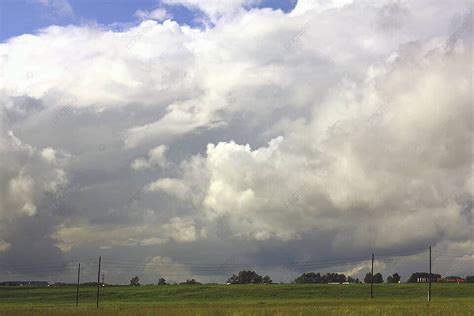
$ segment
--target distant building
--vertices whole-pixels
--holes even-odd
[[[465,279],[461,277],[455,276],[447,276],[449,277],[441,278],[437,281],[439,282],[446,283],[464,283],[465,281]]]
[[[418,277],[417,279],[417,283],[429,283],[429,277]],[[431,282],[434,283],[439,282],[440,278],[436,276],[432,276],[431,278]]]
[[[413,273],[408,280],[409,283],[428,283],[430,280],[430,274],[425,272],[415,272],[417,273]],[[441,277],[441,275],[439,274],[433,274],[432,272],[431,277],[431,282],[437,282]]]

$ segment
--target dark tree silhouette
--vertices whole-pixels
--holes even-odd
[[[383,277],[381,273],[376,273],[374,276],[374,283],[383,283]],[[372,275],[369,271],[364,278],[364,283],[371,283],[372,281]]]
[[[234,284],[254,284],[271,283],[272,281],[269,276],[267,276],[263,277],[259,275],[254,271],[249,271],[240,271],[237,275],[233,274],[227,281],[227,283]]]
[[[397,283],[399,282],[401,278],[399,274],[397,273],[395,273],[391,276],[387,277],[387,283]]]
[[[350,276],[347,277],[347,282],[352,283],[356,283],[356,284],[360,283],[359,279],[358,278],[354,278]]]
[[[300,276],[295,279],[293,283],[302,284],[321,283],[323,283],[322,280],[320,273],[308,272],[310,273],[304,273]]]
[[[135,286],[140,286],[140,280],[138,276],[133,277],[130,281],[130,285]]]
[[[159,278],[158,283],[158,285],[167,285],[167,283],[165,279],[163,278]]]
[[[266,284],[271,284],[273,282],[269,276],[267,275],[263,277],[263,283]]]
[[[332,273],[327,273],[326,275],[322,275],[319,273],[310,272],[308,273],[304,273],[300,276],[295,279],[293,283],[301,284],[322,283],[341,283],[346,282],[346,278],[344,274]]]
[[[184,282],[183,282],[179,284],[190,285],[198,285],[203,284],[199,282],[194,279],[188,279]]]

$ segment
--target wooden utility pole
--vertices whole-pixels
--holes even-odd
[[[99,297],[100,281],[100,274],[101,260],[101,256],[99,256],[98,272],[97,285],[96,303],[96,307],[99,308]]]
[[[429,248],[429,288],[428,297],[428,301],[431,301],[431,297],[432,279],[432,272],[431,255],[431,245]]]
[[[77,282],[76,299],[76,307],[78,307],[79,299],[79,294],[80,278],[80,263],[78,263],[78,267]]]
[[[371,271],[371,298],[373,298],[373,292],[374,276],[374,254],[372,254]]]

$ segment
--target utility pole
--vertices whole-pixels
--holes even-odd
[[[372,252],[372,256],[371,271],[371,298],[373,298],[373,291],[374,275],[374,255]]]
[[[431,245],[429,248],[429,286],[428,299],[429,303],[431,301],[431,297],[432,279],[432,271],[431,254]]]
[[[77,282],[76,299],[76,307],[78,307],[79,299],[79,294],[80,278],[80,263],[78,263],[78,267]]]
[[[98,272],[97,285],[96,303],[96,307],[99,308],[99,297],[100,281],[100,274],[101,260],[101,256],[99,256]]]

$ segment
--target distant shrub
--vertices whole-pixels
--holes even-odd
[[[194,279],[188,279],[184,282],[183,282],[179,284],[186,285],[199,285],[203,284],[199,282]]]

